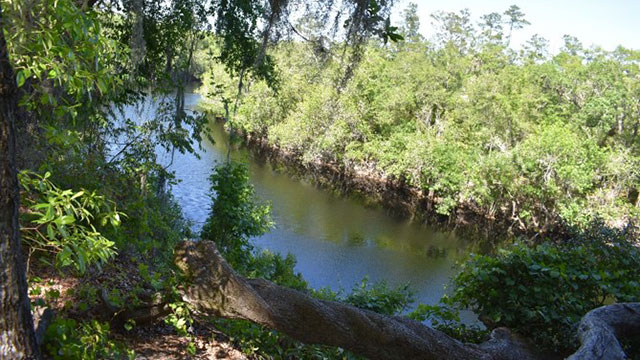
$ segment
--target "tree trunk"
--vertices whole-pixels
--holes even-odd
[[[619,336],[625,336],[629,338],[636,338],[640,333],[640,303],[620,303],[602,307],[592,310],[583,317],[578,328],[578,335],[582,345],[580,349],[569,358],[569,360],[589,360],[594,359],[609,360],[626,359],[628,358],[617,338]]]
[[[17,112],[17,94],[16,79],[8,58],[7,46],[4,36],[2,10],[0,4],[0,359],[35,359],[41,357],[37,346],[27,290],[26,276],[19,236],[18,212],[19,204],[19,193],[15,160],[15,140],[14,125]]]
[[[244,319],[284,333],[304,343],[338,346],[372,359],[514,359],[521,360],[537,358],[524,343],[512,338],[507,329],[496,329],[492,334],[492,339],[480,345],[462,343],[420,323],[404,317],[383,315],[336,302],[315,299],[301,292],[276,285],[261,279],[245,279],[236,274],[221,256],[212,241],[184,242],[177,247],[175,254],[176,265],[183,270],[190,284],[183,293],[183,299],[202,313],[234,319]]]

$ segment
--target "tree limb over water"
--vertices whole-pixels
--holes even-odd
[[[547,358],[530,345],[514,336],[505,328],[498,328],[492,331],[490,339],[479,345],[460,342],[437,330],[405,317],[384,315],[337,302],[315,299],[301,292],[261,279],[246,279],[237,274],[223,258],[212,241],[187,241],[177,246],[175,253],[175,263],[184,273],[191,284],[182,294],[183,300],[203,314],[227,318],[247,320],[284,333],[304,343],[337,346],[372,359],[465,359],[522,360]],[[578,337],[582,345],[577,352],[570,356],[568,360],[628,359],[617,337],[629,337],[640,335],[640,303],[620,303],[600,307],[592,310],[583,317],[578,328]],[[129,318],[141,323],[166,315],[165,304],[156,302],[151,306],[142,307],[119,317],[117,323],[122,324]]]

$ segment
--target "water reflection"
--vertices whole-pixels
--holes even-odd
[[[294,254],[298,261],[296,269],[301,272],[311,285],[317,288],[329,286],[334,289],[349,289],[367,275],[372,281],[385,280],[391,285],[401,285],[409,282],[416,291],[416,297],[419,302],[433,304],[439,300],[452,273],[455,261],[463,259],[474,245],[458,239],[453,235],[444,233],[401,219],[390,216],[383,210],[364,206],[356,200],[343,198],[319,189],[307,182],[294,179],[284,173],[274,170],[271,165],[253,157],[246,149],[235,149],[231,154],[231,158],[249,163],[250,178],[259,196],[272,204],[276,228],[266,235],[253,239],[255,245],[277,252]],[[192,155],[176,153],[171,167],[181,182],[172,188],[176,198],[183,207],[186,217],[194,223],[196,228],[200,228],[209,211],[208,177],[215,164],[225,160],[227,140],[220,124],[212,124],[214,143],[206,141],[200,159]],[[187,108],[195,108],[199,95],[189,94],[185,97]],[[170,162],[166,153],[163,161]]]

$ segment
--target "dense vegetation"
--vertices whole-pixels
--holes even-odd
[[[146,303],[161,301],[170,310],[156,319],[172,326],[174,333],[187,339],[186,354],[197,353],[195,327],[206,322],[224,333],[225,339],[255,358],[356,358],[345,349],[303,344],[287,336],[246,321],[198,316],[179,295],[188,284],[173,263],[173,249],[182,239],[212,239],[233,268],[244,277],[261,277],[321,299],[333,300],[383,314],[411,316],[462,340],[481,342],[488,331],[459,323],[458,310],[472,308],[489,327],[508,326],[553,351],[569,351],[577,346],[570,330],[584,313],[604,303],[640,300],[638,238],[632,224],[638,217],[639,190],[637,129],[640,124],[640,53],[622,47],[613,52],[583,48],[575,38],[567,37],[565,47],[556,55],[547,54],[544,40],[536,37],[519,53],[509,47],[512,32],[528,24],[517,7],[483,17],[479,28],[474,27],[467,12],[434,14],[440,32],[430,41],[419,35],[415,5],[407,8],[402,29],[388,23],[391,1],[345,1],[337,7],[348,16],[327,27],[334,3],[308,2],[293,10],[282,1],[152,1],[0,0],[0,71],[0,79],[2,142],[15,124],[16,152],[0,154],[0,165],[11,163],[0,179],[3,192],[15,154],[20,175],[20,207],[2,213],[19,212],[22,247],[26,254],[29,305],[36,311],[48,306],[57,312],[40,347],[47,356],[66,359],[131,358],[135,354],[120,341],[146,327],[122,316]],[[535,233],[563,223],[573,230],[564,239],[539,239],[540,246],[520,243],[490,256],[473,256],[455,280],[456,290],[439,305],[420,305],[409,314],[413,294],[407,285],[395,289],[363,280],[348,293],[310,287],[294,269],[296,259],[254,248],[250,240],[272,228],[269,206],[256,199],[245,165],[228,162],[212,169],[210,214],[200,234],[195,234],[170,193],[175,179],[157,153],[189,152],[195,154],[206,131],[207,117],[185,110],[185,85],[198,76],[209,101],[202,106],[226,118],[229,126],[297,157],[302,164],[323,163],[404,181],[432,200],[439,215],[467,209]],[[0,264],[23,270],[19,249]],[[8,249],[5,228],[10,221],[0,221],[0,250]],[[21,287],[19,280],[0,284],[1,291]],[[148,117],[138,108],[146,106],[157,109]],[[288,17],[292,14],[301,15],[293,26]]]
[[[328,163],[337,165],[345,173],[358,172],[401,180],[418,189],[434,203],[437,214],[450,215],[457,209],[468,210],[502,222],[522,231],[545,231],[559,224],[584,226],[598,217],[617,227],[638,220],[638,178],[640,106],[640,53],[621,47],[612,52],[596,48],[584,48],[575,37],[565,36],[565,46],[557,53],[550,54],[545,39],[534,37],[518,52],[509,47],[510,33],[527,24],[523,14],[511,9],[504,13],[485,15],[476,27],[468,12],[434,14],[433,20],[440,32],[427,40],[417,33],[419,21],[414,7],[409,7],[400,31],[406,41],[384,45],[373,42],[367,45],[351,81],[341,87],[342,67],[339,55],[331,51],[319,54],[314,42],[282,42],[273,52],[279,80],[277,90],[258,80],[246,87],[231,124],[254,138],[266,140],[272,146],[295,156],[304,164]],[[226,78],[214,65],[203,76],[202,94],[209,94],[209,109],[222,115],[220,97],[233,97],[233,79]],[[314,38],[314,28],[301,27],[307,37]]]
[[[589,229],[576,233],[568,240],[560,244],[546,243],[532,248],[523,244],[517,244],[502,250],[495,257],[476,256],[463,265],[459,275],[455,279],[455,289],[451,298],[446,298],[444,303],[455,308],[471,308],[489,327],[506,326],[534,340],[537,344],[558,352],[574,350],[578,342],[572,329],[585,312],[603,305],[618,302],[632,302],[640,300],[640,249],[628,239],[637,239],[636,229],[631,228],[623,230],[611,229],[597,223],[591,225]]]

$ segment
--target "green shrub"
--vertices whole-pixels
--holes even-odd
[[[523,244],[517,244],[499,251],[496,256],[475,256],[465,264],[455,279],[455,289],[452,300],[460,307],[473,309],[489,327],[506,326],[527,337],[544,347],[557,350],[572,350],[576,345],[574,326],[583,315],[592,309],[609,303],[640,301],[640,249],[630,240],[635,238],[634,229],[618,230],[605,227],[600,223],[595,223],[584,233],[576,233],[570,239],[560,244],[546,243],[532,248]]]
[[[273,225],[270,214],[270,206],[259,204],[255,197],[255,190],[248,180],[248,167],[243,164],[228,162],[215,168],[210,178],[211,184],[211,197],[213,202],[209,216],[201,232],[201,238],[215,241],[221,253],[230,264],[237,270],[241,270],[247,266],[249,254],[253,248],[249,241],[249,237],[261,235],[268,231]]]
[[[49,179],[50,175],[48,172],[43,176],[30,172],[22,172],[19,177],[21,185],[25,192],[22,201],[28,209],[21,218],[22,240],[33,250],[45,251],[55,254],[56,265],[60,267],[73,266],[78,272],[83,273],[88,265],[104,263],[115,255],[115,249],[114,242],[106,238],[97,228],[109,225],[115,227],[120,226],[122,213],[115,210],[115,204],[93,191],[80,190],[74,191],[69,189],[63,190],[54,185]]]
[[[127,349],[109,338],[110,328],[108,323],[101,323],[95,320],[78,323],[74,319],[56,318],[50,325],[46,332],[44,344],[47,353],[55,360],[59,359],[72,360],[117,359],[133,359],[136,354],[132,351]]]
[[[405,310],[413,301],[414,293],[407,284],[397,287],[393,289],[389,288],[386,282],[381,282],[370,285],[368,278],[365,277],[359,285],[354,286],[350,294],[339,300],[360,308],[373,311],[379,313],[389,315],[395,315],[400,313]]]
[[[263,250],[257,253],[247,254],[249,261],[246,271],[246,275],[251,278],[255,278],[260,277],[271,281],[280,285],[303,291],[308,290],[308,284],[303,278],[301,274],[295,272],[296,258],[290,253],[285,256],[267,250]]]

